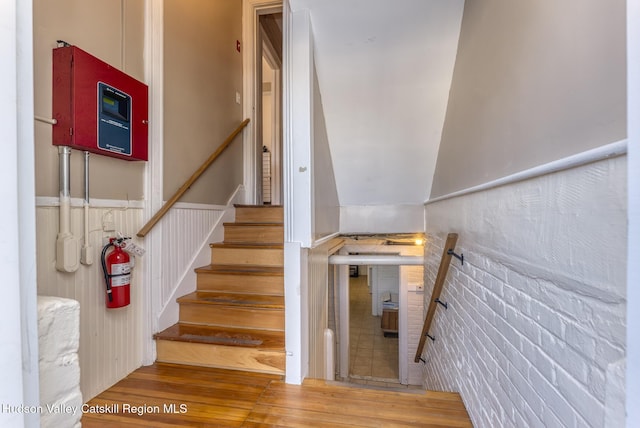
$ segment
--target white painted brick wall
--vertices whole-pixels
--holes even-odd
[[[435,343],[427,340],[423,378],[425,388],[460,392],[476,427],[615,427],[624,425],[624,384],[626,289],[624,252],[626,236],[624,183],[626,178],[625,158],[621,157],[499,188],[427,205],[426,210],[428,243],[425,252],[425,312],[438,268],[446,233],[456,231],[460,236],[456,251],[465,255],[464,267],[453,258],[442,296],[450,309],[438,308],[430,334],[436,337]]]
[[[424,292],[420,291],[410,291],[407,293],[408,299],[408,327],[407,350],[408,382],[411,385],[418,385],[422,383],[422,369],[421,364],[415,363],[414,360],[421,333],[423,322],[423,308]]]
[[[41,408],[40,419],[42,428],[53,427],[79,427],[83,402],[80,390],[80,370],[78,357],[80,308],[78,301],[58,297],[38,296],[39,373],[40,377],[40,404]],[[54,407],[63,411],[49,411],[49,406]]]

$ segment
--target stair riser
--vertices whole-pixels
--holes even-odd
[[[211,262],[215,264],[230,265],[252,265],[267,266],[282,267],[284,263],[284,255],[282,249],[258,249],[254,248],[250,249],[238,248],[219,248],[213,247],[211,250]]]
[[[235,222],[240,223],[267,223],[271,222],[278,223],[282,223],[284,218],[283,207],[262,207],[258,208],[246,207],[237,207],[235,213]]]
[[[161,340],[157,340],[157,360],[161,362],[202,366],[282,375],[285,373],[285,355],[283,351],[268,351],[237,347]]]
[[[284,241],[284,237],[283,226],[254,226],[232,225],[225,225],[224,230],[224,241],[228,243],[255,243],[266,244],[270,243],[275,244],[282,244]]]
[[[224,291],[254,293],[259,293],[273,295],[284,295],[284,281],[282,276],[262,276],[242,275],[208,274],[197,273],[197,291]]]
[[[221,306],[216,306],[197,304],[189,304],[181,303],[179,317],[181,322],[233,327],[273,330],[284,330],[284,310],[272,309],[251,309],[239,307]]]

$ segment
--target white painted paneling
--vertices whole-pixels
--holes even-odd
[[[161,281],[161,300],[162,304],[158,318],[158,330],[159,332],[179,321],[179,306],[175,299],[196,290],[197,276],[193,270],[211,263],[210,243],[222,242],[224,238],[224,222],[232,222],[234,218],[233,204],[242,202],[245,194],[241,185],[236,191],[226,206],[218,206],[198,204],[176,204],[163,220],[162,237],[163,246],[161,250],[163,275]]]
[[[81,265],[76,273],[63,273],[55,270],[55,241],[59,223],[58,208],[41,206],[36,209],[38,272],[38,294],[70,298],[80,302],[80,346],[79,351],[81,375],[81,387],[83,398],[88,400],[124,377],[142,364],[142,344],[141,323],[143,306],[141,287],[144,281],[143,272],[144,257],[136,259],[131,281],[131,304],[125,308],[109,309],[105,308],[105,286],[100,263],[100,254],[103,244],[102,222],[106,216],[112,216],[117,230],[126,236],[134,236],[142,225],[142,209],[134,208],[91,208],[89,212],[90,243],[93,247],[94,263],[90,266]],[[83,209],[74,207],[71,211],[71,232],[78,238],[83,236]]]
[[[328,326],[328,274],[329,270],[327,244],[323,246],[309,250],[308,265],[308,294],[309,298],[308,303],[309,325],[309,372],[308,376],[312,378],[324,378],[326,365],[325,330]]]
[[[313,84],[313,137],[312,141],[313,149],[313,215],[313,236],[314,242],[338,232],[340,219],[339,202],[337,193],[333,163],[328,140],[321,94],[318,86],[318,82],[314,63]]]
[[[464,266],[453,260],[441,298],[449,303],[449,310],[438,310],[431,330],[437,341],[427,343],[424,382],[426,388],[460,391],[475,427],[522,426],[619,426],[606,419],[610,405],[618,407],[624,373],[621,369],[626,349],[626,288],[625,259],[620,250],[626,246],[626,156],[618,157],[479,192],[428,204],[426,208],[428,242],[425,272],[425,307],[439,266],[444,238],[448,232],[459,232],[457,252],[465,255]]]
[[[313,219],[314,215],[312,179],[312,156],[313,72],[313,39],[309,14],[306,10],[290,14],[284,8],[285,28],[284,36],[286,39],[285,46],[290,46],[284,58],[287,81],[284,85],[284,107],[286,116],[284,140],[284,157],[285,169],[284,173],[285,213],[285,242],[301,242],[303,247],[309,248],[313,240]]]
[[[4,64],[0,69],[0,89],[3,95],[0,105],[0,125],[3,131],[3,156],[5,163],[0,171],[0,178],[3,184],[0,193],[4,205],[0,213],[0,225],[1,247],[0,268],[3,273],[3,295],[0,304],[0,366],[2,370],[0,377],[0,402],[12,405],[38,405],[37,340],[37,321],[34,266],[35,258],[34,213],[33,205],[28,202],[34,198],[33,175],[33,113],[32,20],[31,2],[10,0],[0,4],[0,55]],[[39,422],[39,415],[20,412],[1,412],[0,425],[13,427],[36,426]]]
[[[300,244],[296,242],[285,242],[284,248],[285,272],[284,282],[285,286],[285,336],[286,358],[286,383],[295,384],[301,384],[308,373],[308,350],[306,346],[308,342],[308,313],[302,309],[307,307],[307,287],[308,279],[306,269],[307,257],[307,251],[301,248]]]
[[[162,262],[163,274],[161,286],[162,304],[166,306],[174,296],[174,289],[185,274],[185,269],[191,266],[192,260],[197,252],[202,248],[204,239],[208,237],[214,227],[219,221],[223,214],[224,210],[182,209],[174,209],[169,211],[163,220],[163,243]],[[192,287],[195,291],[195,282]]]

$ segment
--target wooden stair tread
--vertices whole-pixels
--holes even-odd
[[[251,208],[262,209],[279,208],[283,208],[283,205],[256,205],[238,204],[234,204],[235,209],[236,208]]]
[[[267,227],[278,226],[282,226],[285,224],[282,222],[253,222],[249,223],[235,222],[226,222],[222,224],[225,226],[223,227]]]
[[[176,299],[180,304],[185,303],[211,305],[240,306],[245,307],[271,309],[284,309],[284,297],[276,295],[247,294],[241,293],[233,293],[209,291],[196,291]]]
[[[278,244],[268,243],[264,244],[258,243],[229,243],[223,242],[221,243],[211,243],[209,248],[220,248],[243,249],[277,249],[284,250],[284,244]]]
[[[154,339],[215,345],[254,348],[265,350],[271,350],[284,351],[284,334],[280,332],[236,328],[195,325],[182,323],[177,323],[161,332],[154,335]]]
[[[282,276],[284,275],[284,271],[283,267],[279,266],[242,265],[228,265],[210,264],[195,269],[195,272],[205,274],[209,273],[214,274],[244,275],[248,274],[255,275]]]

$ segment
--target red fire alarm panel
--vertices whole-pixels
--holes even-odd
[[[69,146],[76,149],[127,160],[148,160],[148,87],[143,83],[74,46],[65,46],[53,50],[53,116],[58,122],[53,127],[53,145]]]

